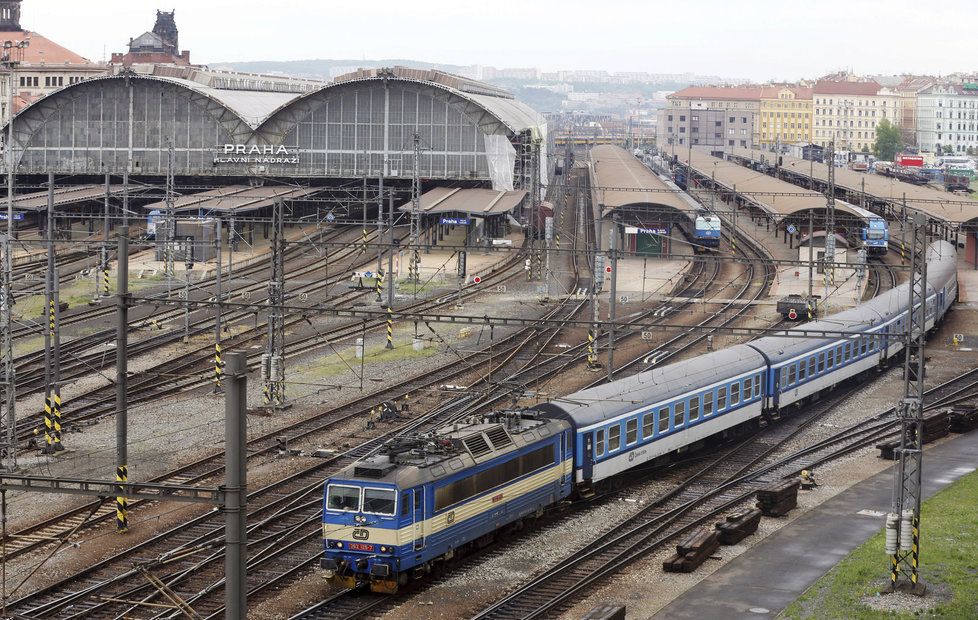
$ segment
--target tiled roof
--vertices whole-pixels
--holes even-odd
[[[826,80],[819,80],[814,87],[814,93],[822,95],[826,94],[831,95],[845,95],[868,96],[877,95],[881,87],[876,81],[862,82],[838,81]]]
[[[764,89],[762,86],[744,86],[730,87],[708,86],[691,86],[673,93],[667,98],[686,99],[707,99],[730,100],[748,100],[750,101],[759,100]]]
[[[29,41],[29,46],[23,50],[23,56],[15,55],[14,59],[27,64],[66,65],[90,65],[94,63],[37,33],[29,31],[9,31],[0,33],[0,40],[21,41],[25,40]]]
[[[777,99],[781,91],[786,89],[793,92],[796,100],[804,100],[812,98],[813,89],[809,87],[800,87],[788,85],[771,85],[762,88],[761,97],[765,99]]]

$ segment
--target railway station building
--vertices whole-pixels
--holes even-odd
[[[29,105],[14,119],[11,145],[17,192],[44,188],[49,172],[57,176],[60,184],[101,184],[108,174],[114,184],[128,176],[127,184],[154,187],[129,208],[161,201],[167,175],[172,175],[179,195],[221,189],[223,194],[241,189],[276,186],[317,190],[292,193],[284,198],[290,207],[314,211],[344,202],[359,204],[362,194],[371,205],[409,199],[416,167],[423,193],[439,186],[500,191],[527,190],[535,164],[546,182],[548,139],[546,120],[501,88],[438,71],[398,67],[355,71],[329,82],[227,72],[192,66],[156,65],[143,70],[117,66],[114,74],[70,84]],[[197,200],[189,211],[207,217],[222,210],[214,203]],[[498,203],[512,205],[512,213],[491,212],[492,217],[519,216],[524,201]],[[253,214],[270,205],[252,201]],[[227,209],[220,217],[234,216]]]

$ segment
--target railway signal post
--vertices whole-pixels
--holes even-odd
[[[906,332],[907,340],[904,371],[905,387],[904,396],[897,408],[897,415],[900,425],[901,436],[899,448],[895,451],[898,462],[895,471],[892,509],[886,520],[885,543],[890,560],[891,588],[919,595],[924,593],[926,586],[919,578],[921,490],[922,484],[924,365],[924,342],[926,331],[927,274],[926,270],[927,224],[926,217],[918,212],[913,217],[908,319]]]
[[[118,240],[117,309],[116,380],[116,481],[122,483],[128,482],[127,390],[128,308],[131,300],[128,288],[128,253],[129,231],[128,225],[119,229]],[[116,497],[117,521],[117,530],[125,533],[128,529],[128,506],[126,497],[121,495]]]

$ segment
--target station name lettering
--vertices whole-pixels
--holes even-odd
[[[215,163],[222,164],[299,164],[298,155],[282,145],[256,145],[234,144],[223,144],[215,158]]]

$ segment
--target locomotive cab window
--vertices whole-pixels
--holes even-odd
[[[365,488],[363,495],[363,512],[368,513],[389,516],[395,515],[396,497],[396,491],[388,489]]]
[[[327,492],[327,508],[330,510],[353,512],[359,511],[360,507],[360,488],[351,486],[341,485],[329,485]]]
[[[617,424],[609,428],[608,443],[609,452],[617,450],[620,448],[621,436],[621,426]]]
[[[631,444],[637,442],[637,429],[638,423],[637,419],[631,419],[626,422],[626,444]]]

